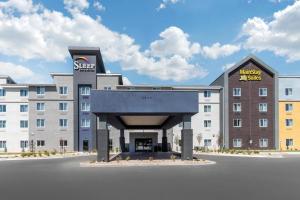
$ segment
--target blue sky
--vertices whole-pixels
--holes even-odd
[[[51,82],[48,72],[72,72],[72,66],[71,59],[67,51],[67,45],[87,45],[100,47],[104,58],[106,69],[113,73],[122,73],[126,78],[126,83],[164,85],[196,85],[209,84],[225,69],[249,54],[253,53],[282,74],[300,74],[300,2],[291,0],[231,0],[227,1],[213,0],[89,0],[55,0],[51,1],[35,0],[11,0],[9,1],[0,1],[0,53],[0,65],[1,73],[10,75],[20,82]]]

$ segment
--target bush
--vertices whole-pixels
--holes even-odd
[[[126,159],[126,161],[129,161],[130,160],[130,156],[127,156]]]
[[[27,156],[27,153],[23,152],[22,154],[21,152],[21,157],[23,157],[23,158]]]
[[[122,157],[121,156],[117,156],[116,159],[117,162],[119,163],[122,159]]]
[[[50,156],[49,152],[48,151],[44,151],[44,155],[46,156]]]
[[[153,161],[155,159],[153,157],[149,157],[149,161]]]
[[[171,161],[172,159],[175,163],[176,157],[175,155],[171,155],[170,157]]]
[[[52,155],[56,155],[57,152],[55,149],[52,151],[51,152]]]
[[[43,152],[39,151],[38,152],[39,157],[42,157],[42,153]]]

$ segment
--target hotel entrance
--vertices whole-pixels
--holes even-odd
[[[152,138],[139,138],[135,139],[135,152],[153,152],[153,143]]]

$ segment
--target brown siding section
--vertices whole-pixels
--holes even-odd
[[[229,99],[228,97],[229,109],[229,147],[233,149],[233,140],[238,138],[242,139],[242,148],[244,149],[251,148],[255,149],[259,149],[259,139],[266,138],[268,139],[268,149],[275,148],[274,139],[274,120],[273,116],[275,115],[275,96],[274,89],[275,91],[274,75],[269,72],[264,68],[257,63],[252,60],[249,60],[234,71],[229,74],[228,79]],[[240,81],[240,69],[247,69],[262,70],[262,81]],[[268,88],[268,97],[259,97],[259,88]],[[242,107],[241,113],[233,112],[233,103],[241,103]],[[265,113],[259,111],[259,103],[268,103],[268,111]],[[242,128],[237,128],[233,127],[233,119],[238,119],[236,118],[242,119]],[[268,119],[268,128],[263,128],[259,127],[259,119]],[[233,97],[233,88],[241,88],[241,97]],[[252,145],[250,144],[249,140],[252,140]]]

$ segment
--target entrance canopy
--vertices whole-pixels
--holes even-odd
[[[104,90],[92,90],[91,95],[91,112],[97,115],[105,115],[108,123],[119,129],[167,129],[171,128],[182,121],[183,117],[187,115],[191,116],[198,113],[198,91],[166,91],[160,90],[152,91],[150,90],[144,91]]]

